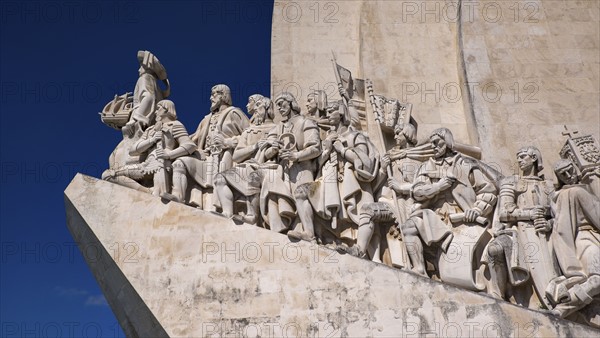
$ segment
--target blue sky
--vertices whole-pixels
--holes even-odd
[[[208,110],[210,89],[216,83],[226,83],[232,88],[234,105],[245,107],[249,95],[255,93],[270,94],[270,39],[273,1],[67,1],[0,1],[0,152],[1,160],[0,183],[0,337],[123,337],[122,333],[98,286],[66,228],[63,191],[77,171],[98,177],[108,164],[108,157],[120,138],[120,133],[100,123],[98,113],[114,95],[132,91],[137,77],[137,50],[151,50],[166,67],[172,87],[171,99],[175,102],[180,119],[192,132]]]

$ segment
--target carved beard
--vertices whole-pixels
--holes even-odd
[[[210,107],[211,112],[215,112],[219,109],[222,104],[221,100],[218,101],[213,103],[211,100],[211,109]]]
[[[265,118],[265,114],[264,112],[256,111],[255,109],[254,113],[254,117],[253,119],[255,124],[258,125],[262,125],[264,122]]]
[[[446,153],[447,149],[447,145],[443,145],[445,146],[439,148],[439,150],[437,149],[435,149],[435,153],[434,156],[435,158],[439,158],[443,157]]]

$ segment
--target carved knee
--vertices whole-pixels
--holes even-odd
[[[302,184],[295,189],[294,194],[294,198],[298,200],[306,200],[308,199],[309,189],[309,184]]]
[[[489,257],[495,261],[500,261],[504,256],[504,248],[502,244],[498,241],[497,240],[493,240],[488,247],[487,251],[489,256]]]
[[[408,219],[407,221],[400,225],[403,233],[406,236],[417,236],[418,234],[418,230],[415,221],[412,219]]]
[[[227,185],[227,182],[224,176],[220,174],[217,174],[214,179],[214,182],[215,186],[223,186]]]
[[[363,205],[360,212],[360,216],[361,220],[364,219],[367,223],[373,220],[373,218],[375,215],[375,209],[373,206],[374,203],[368,203],[370,204]]]
[[[392,211],[387,203],[379,202],[374,202],[363,205],[360,212],[361,224],[370,222],[375,221],[389,222],[394,220],[394,216]]]
[[[585,282],[589,285],[589,289],[591,292],[591,296],[597,296],[600,292],[600,275],[591,275],[590,277],[589,275],[587,282]]]
[[[262,182],[263,176],[257,171],[253,172],[251,172],[248,176],[249,185],[253,187],[260,187]]]
[[[184,163],[178,159],[172,163],[172,168],[173,166],[174,173],[185,175],[186,171],[186,169]]]

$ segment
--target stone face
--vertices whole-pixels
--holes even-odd
[[[177,203],[165,203],[158,197],[78,174],[65,191],[68,227],[77,242],[115,314],[128,336],[289,336],[400,336],[426,334],[441,336],[521,336],[596,336],[599,331],[540,312],[518,307],[502,301],[444,284],[403,271],[333,251],[305,242],[293,243],[285,236],[248,225],[236,225],[226,218]]]

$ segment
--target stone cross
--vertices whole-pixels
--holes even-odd
[[[562,132],[562,135],[570,137],[568,138],[573,138],[574,135],[579,133],[580,132],[576,130],[574,131],[570,131],[566,125],[564,125],[565,130],[566,131]]]

